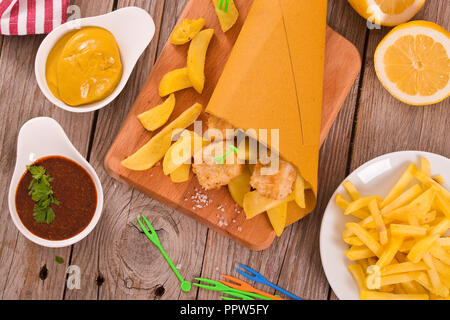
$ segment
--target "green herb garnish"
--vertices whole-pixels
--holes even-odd
[[[59,256],[55,256],[55,261],[59,264],[64,264],[64,260],[63,258]]]
[[[55,218],[55,214],[51,206],[52,204],[56,205],[60,205],[60,203],[53,195],[53,191],[50,182],[52,182],[53,178],[45,174],[46,170],[41,166],[27,166],[28,171],[31,173],[33,179],[28,187],[29,193],[35,203],[33,214],[35,221],[39,223],[45,223],[49,224],[53,222]]]

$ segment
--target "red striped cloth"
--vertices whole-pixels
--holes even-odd
[[[0,0],[0,34],[7,35],[23,35],[48,33],[61,24],[66,22],[67,18],[67,11],[69,4],[69,0]]]

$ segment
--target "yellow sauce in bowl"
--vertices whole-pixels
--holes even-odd
[[[51,51],[47,59],[46,68],[46,78],[48,86],[54,96],[68,105],[73,106],[80,106],[100,101],[111,95],[118,85],[122,77],[123,68],[119,48],[115,38],[108,30],[98,27],[86,27],[79,30],[69,32],[58,41]]]

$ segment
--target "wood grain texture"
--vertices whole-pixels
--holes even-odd
[[[209,227],[230,237],[241,244],[254,250],[265,250],[272,242],[274,238],[273,228],[264,214],[247,221],[242,211],[231,198],[226,188],[204,192],[210,202],[209,206],[197,207],[195,201],[191,201],[191,197],[197,194],[201,187],[196,178],[191,175],[191,180],[183,184],[172,183],[169,177],[164,175],[159,165],[145,172],[130,171],[119,163],[143,145],[153,135],[145,130],[137,119],[137,115],[162,102],[157,89],[161,79],[167,72],[186,65],[186,46],[174,46],[168,43],[165,47],[151,74],[106,157],[105,165],[109,173],[115,178],[130,185],[153,198],[179,210]],[[327,34],[327,49],[325,61],[324,102],[322,128],[322,137],[324,140],[360,69],[360,57],[356,49],[344,38],[329,28]],[[206,106],[218,80],[251,6],[252,1],[235,1],[240,13],[240,17],[236,25],[225,34],[218,30],[208,50],[205,72],[207,80],[205,89],[202,95],[198,95],[193,89],[185,90],[176,94],[177,104],[169,122],[196,102]],[[190,0],[180,19],[189,18],[204,17],[208,28],[220,29],[211,1],[199,0]],[[207,116],[203,114],[200,119],[205,120]]]
[[[450,141],[448,137],[448,129],[450,125],[450,102],[449,98],[436,105],[424,107],[416,107],[407,105],[395,99],[383,88],[376,75],[373,62],[375,50],[378,44],[390,29],[384,27],[380,30],[372,30],[370,34],[367,50],[366,69],[361,90],[361,96],[355,133],[354,149],[351,165],[352,170],[367,161],[377,156],[391,152],[405,150],[418,150],[435,152],[450,157]],[[416,18],[436,22],[448,30],[450,25],[449,17],[450,7],[442,1],[427,1],[425,5]]]
[[[359,79],[353,85],[352,89],[342,109],[322,146],[319,167],[319,183],[318,206],[314,212],[304,219],[289,227],[280,239],[276,239],[270,248],[262,252],[254,252],[235,244],[230,240],[212,231],[208,233],[207,249],[205,253],[202,276],[217,279],[222,274],[237,275],[234,271],[235,263],[244,263],[265,275],[277,284],[306,299],[327,299],[329,287],[322,270],[319,254],[318,239],[321,218],[329,198],[345,175],[354,114],[354,108],[357,98]],[[365,34],[359,30],[364,30],[364,22],[359,18],[345,1],[329,1],[328,10],[328,24],[355,45],[362,56],[363,54]],[[218,299],[218,294],[202,290],[199,295],[199,299]],[[264,285],[257,288],[268,289]]]
[[[357,119],[354,130],[353,150],[349,164],[348,174],[365,162],[377,156],[391,152],[405,150],[420,150],[438,153],[450,158],[450,142],[448,138],[448,131],[450,127],[450,103],[449,98],[437,105],[426,107],[416,107],[405,105],[391,96],[382,86],[378,80],[374,71],[373,58],[374,52],[378,44],[391,28],[383,27],[382,29],[369,31],[365,63],[365,67],[362,73],[363,79],[360,90],[361,94],[360,101],[356,101],[355,109],[358,109]],[[436,22],[448,30],[450,23],[448,19],[450,8],[444,1],[427,1],[423,8],[413,20],[421,19]],[[338,299],[331,291],[330,299]],[[330,190],[329,198],[334,191],[335,186]],[[363,18],[358,19],[365,24]]]
[[[32,118],[43,115],[52,117],[60,123],[75,146],[83,155],[87,155],[89,137],[93,118],[92,114],[77,115],[65,112],[51,105],[41,93],[36,83],[34,75],[34,57],[44,36],[27,36],[25,37],[4,37],[0,61],[0,108],[9,117],[1,117],[0,122],[1,141],[0,150],[0,163],[2,167],[0,180],[5,182],[5,189],[9,183],[15,163],[16,141],[18,132],[23,123]],[[63,292],[66,267],[69,260],[70,248],[56,249],[42,248],[25,239],[17,230],[10,219],[7,201],[7,192],[3,192],[0,201],[0,235],[1,239],[0,252],[0,281],[1,299],[61,299]],[[100,5],[93,6],[86,2],[74,2],[80,5],[82,12],[91,14],[103,12],[105,1]],[[55,262],[55,255],[62,257],[65,261],[65,265],[60,265]]]

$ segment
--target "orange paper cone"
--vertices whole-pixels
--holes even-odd
[[[307,209],[302,209],[290,205],[288,216],[288,224],[298,220],[314,209],[316,203],[322,103],[326,25],[326,0],[255,0],[252,8],[245,23],[207,108],[207,112],[229,122],[236,128],[245,130],[252,129],[279,129],[279,155],[291,163],[312,187],[312,192],[307,192]],[[271,147],[270,141],[259,141]]]

